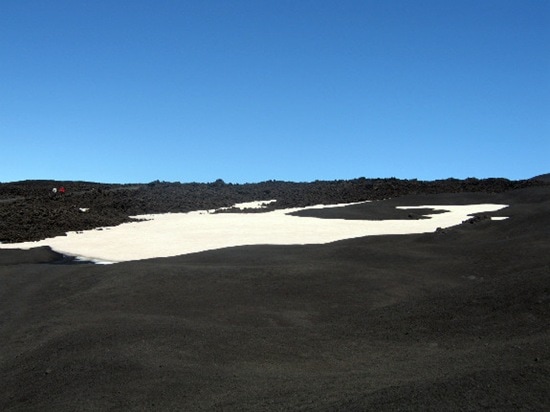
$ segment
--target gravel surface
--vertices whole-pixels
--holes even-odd
[[[352,181],[303,183],[268,182],[254,185],[154,183],[143,185],[105,185],[76,182],[23,182],[0,185],[1,241],[33,240],[64,231],[120,223],[133,214],[215,208],[252,200],[277,199],[274,208],[379,199],[369,204],[312,211],[322,218],[375,219],[410,218],[394,207],[399,204],[418,205],[491,203],[506,204],[506,220],[473,219],[457,226],[427,234],[362,237],[321,245],[291,246],[243,246],[180,256],[107,265],[77,264],[47,248],[0,251],[0,411],[218,410],[306,410],[310,411],[419,410],[549,410],[550,404],[550,188],[543,179],[513,182],[502,179],[428,182],[359,179]],[[51,187],[65,186],[66,194],[50,194]],[[79,207],[90,207],[89,213],[78,212]]]

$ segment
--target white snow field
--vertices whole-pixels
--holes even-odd
[[[288,213],[312,208],[343,207],[348,205],[318,205],[305,208],[296,208],[257,213],[212,213],[215,211],[196,211],[185,213],[176,213],[141,215],[132,217],[145,220],[115,226],[77,232],[33,242],[0,244],[1,249],[12,248],[26,249],[42,246],[49,246],[57,252],[101,263],[111,263],[160,257],[167,257],[235,246],[268,244],[272,245],[321,244],[352,238],[375,235],[408,234],[432,232],[439,228],[447,228],[461,223],[475,213],[492,212],[508,207],[501,204],[399,206],[400,209],[432,209],[446,212],[430,215],[428,219],[412,220],[351,220],[293,216]],[[235,205],[236,208],[260,208],[273,201],[262,201]]]

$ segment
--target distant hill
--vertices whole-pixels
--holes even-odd
[[[533,180],[540,181],[548,183],[550,183],[550,173],[546,173],[548,174],[544,174],[536,176],[530,179]]]

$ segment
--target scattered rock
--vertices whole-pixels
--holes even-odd
[[[490,220],[491,218],[490,216],[483,214],[485,215],[477,215],[467,220],[462,222],[463,223],[475,224],[486,220]]]

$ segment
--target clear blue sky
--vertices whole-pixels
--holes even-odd
[[[426,180],[451,177],[505,177],[519,180],[550,171],[550,0],[357,0],[188,0],[0,0],[0,182],[28,179],[84,180],[106,182],[148,182],[153,180],[210,182],[219,178],[236,183],[276,180],[303,181],[377,177],[416,178]]]

